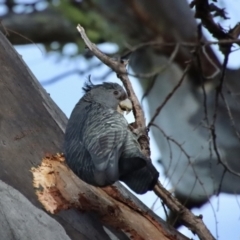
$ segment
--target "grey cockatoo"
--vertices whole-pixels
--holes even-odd
[[[152,190],[158,179],[159,174],[155,168],[147,158],[142,153],[136,135],[132,133],[128,127],[128,124],[121,111],[130,111],[132,107],[131,101],[127,98],[127,94],[119,84],[106,82],[102,84],[94,85],[90,82],[85,84],[84,90],[85,94],[76,105],[69,119],[65,134],[64,149],[67,164],[80,179],[92,185],[102,187],[110,185],[119,180],[125,182],[131,189],[137,193],[142,194],[150,190]]]

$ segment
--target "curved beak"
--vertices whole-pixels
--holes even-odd
[[[122,114],[124,113],[125,110],[127,115],[129,113],[130,113],[132,109],[133,105],[132,107],[132,101],[131,103],[130,98],[129,100],[128,98],[120,102],[117,108],[117,111]]]

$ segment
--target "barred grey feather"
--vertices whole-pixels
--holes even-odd
[[[101,187],[110,185],[119,180],[124,182],[134,191],[138,193],[144,193],[152,188],[155,184],[158,178],[158,173],[152,164],[145,157],[141,152],[139,144],[134,134],[128,128],[128,124],[124,116],[117,111],[117,107],[120,101],[124,100],[128,96],[120,85],[113,83],[103,83],[105,84],[93,85],[93,84],[85,86],[85,94],[75,107],[71,115],[66,129],[64,145],[64,150],[67,164],[80,179],[92,185]]]

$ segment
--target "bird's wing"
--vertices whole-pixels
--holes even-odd
[[[121,149],[127,134],[127,123],[125,119],[122,115],[115,111],[108,109],[100,110],[92,109],[93,113],[90,112],[87,124],[86,130],[84,133],[83,142],[84,146],[90,154],[94,165],[97,171],[103,171],[110,167],[111,167],[118,171],[118,160],[121,154]]]

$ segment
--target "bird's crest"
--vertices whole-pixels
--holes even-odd
[[[91,75],[89,75],[87,81],[85,83],[83,88],[82,88],[85,93],[89,92],[90,90],[94,88],[94,86],[97,86],[93,84],[91,80]]]
[[[106,89],[117,89],[122,86],[118,85],[120,84],[109,82],[104,82],[101,84],[93,84],[91,80],[91,75],[89,75],[87,80],[84,85],[82,89],[83,89],[84,93],[87,93],[93,89],[97,87],[104,87]]]

